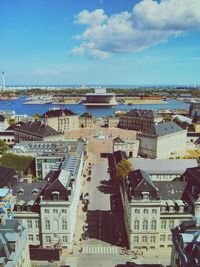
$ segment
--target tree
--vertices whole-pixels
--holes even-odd
[[[92,118],[92,114],[88,112],[84,112],[81,116],[80,114],[80,117]]]
[[[131,163],[127,160],[124,159],[122,160],[117,164],[116,169],[116,173],[117,175],[120,179],[121,180],[127,177],[132,168],[132,167]]]
[[[39,120],[41,116],[39,113],[35,113],[34,115],[33,113],[33,117],[35,121],[39,121]]]
[[[27,156],[21,156],[9,153],[5,153],[0,159],[0,166],[2,166],[12,168],[16,170],[19,175],[21,175],[25,173],[30,167],[31,164],[34,159],[33,157]]]
[[[2,140],[0,140],[0,154],[4,154],[5,153],[9,150],[9,145],[7,144]]]

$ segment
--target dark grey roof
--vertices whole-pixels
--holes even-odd
[[[134,158],[130,158],[129,160],[134,168],[137,169],[141,169],[145,171],[149,174],[183,174],[183,172],[187,169],[185,168],[196,167],[198,166],[197,160],[195,159],[150,159]]]
[[[150,118],[154,119],[154,118],[158,117],[158,115],[155,110],[147,110],[137,109],[133,109],[129,111],[126,114],[126,116],[141,117],[146,118]]]
[[[186,182],[178,181],[163,181],[159,182],[154,182],[154,184],[158,189],[158,193],[160,197],[164,200],[175,200],[182,199],[183,194],[185,190],[186,184]]]
[[[4,132],[0,132],[0,136],[13,136],[14,138],[14,132],[12,131],[6,131]]]
[[[16,131],[17,131],[28,134],[40,137],[43,137],[55,135],[59,134],[58,132],[51,127],[39,121],[35,122],[31,122],[25,123],[19,126],[15,126],[14,129]]]
[[[10,187],[14,187],[12,186],[16,185],[17,181],[17,174],[15,170],[14,169],[0,166],[0,188],[7,187],[5,186]]]
[[[48,118],[57,117],[68,116],[75,115],[75,113],[68,109],[51,109],[49,110],[42,115],[42,118],[50,117]]]
[[[116,143],[124,143],[124,141],[119,137],[115,137],[117,138],[113,139],[113,142]]]
[[[195,179],[199,184],[200,182],[200,167],[194,167],[192,168],[187,168],[187,169],[183,175],[184,180],[189,182],[193,179]]]
[[[28,183],[26,182],[19,182],[16,187],[15,190],[15,192],[17,196],[17,201],[22,200],[26,202],[27,202],[30,200],[36,201],[38,197],[41,193],[47,184],[48,183],[45,179],[44,181]]]
[[[129,174],[129,179],[134,188],[136,188],[139,183],[141,183],[141,180],[144,180],[154,188],[155,188],[155,186],[148,174],[144,171],[139,169],[137,170],[131,171]]]
[[[48,176],[49,180],[48,183],[43,192],[43,200],[52,200],[52,192],[57,191],[59,192],[59,200],[64,200],[64,201],[68,200],[68,196],[70,193],[67,188],[67,186],[69,183],[70,182],[69,179],[67,179],[67,175],[65,170],[56,170],[56,171],[49,173]],[[65,178],[64,184],[62,179],[64,173]],[[69,178],[70,175],[68,174],[69,175],[68,178]]]
[[[26,123],[21,121],[13,125],[11,125],[5,130],[8,131],[14,131],[15,127],[20,126]]]
[[[163,136],[168,135],[179,132],[179,131],[183,131],[183,129],[175,123],[172,121],[168,122],[167,122],[155,124],[151,127],[147,128],[144,132],[146,134],[148,134],[156,136]]]

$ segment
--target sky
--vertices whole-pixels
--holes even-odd
[[[0,70],[5,72],[6,85],[23,84],[29,85],[38,84],[58,85],[63,84],[68,85],[72,84],[119,85],[185,85],[200,84],[200,0],[37,0],[0,0]]]

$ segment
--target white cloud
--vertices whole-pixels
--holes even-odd
[[[145,49],[158,43],[165,42],[171,37],[176,37],[185,33],[190,30],[200,29],[200,0],[162,0],[158,2],[154,0],[143,0],[134,6],[131,12],[123,12],[107,16],[103,9],[97,9],[91,12],[84,10],[75,17],[75,23],[83,24],[86,25],[86,29],[79,35],[75,38],[82,43],[71,51],[73,54],[82,55],[86,55],[92,57],[105,59],[109,57],[114,53],[119,52],[134,52]]]
[[[136,25],[145,28],[161,29],[166,30],[184,31],[188,29],[195,29],[200,28],[200,0],[163,0],[159,3],[153,0],[144,0],[140,2],[133,8],[132,15],[133,22],[136,22]]]
[[[107,21],[107,14],[106,16],[103,9],[97,9],[89,13],[89,11],[88,10],[84,10],[80,12],[76,17],[75,15],[75,23],[79,24],[94,25],[103,23],[106,19]]]

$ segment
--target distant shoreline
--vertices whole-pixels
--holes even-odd
[[[129,105],[135,105],[133,104],[137,105],[150,104],[165,104],[169,103],[167,101],[159,100],[143,99],[145,100],[139,99],[128,99],[121,101],[124,103],[122,104]]]

